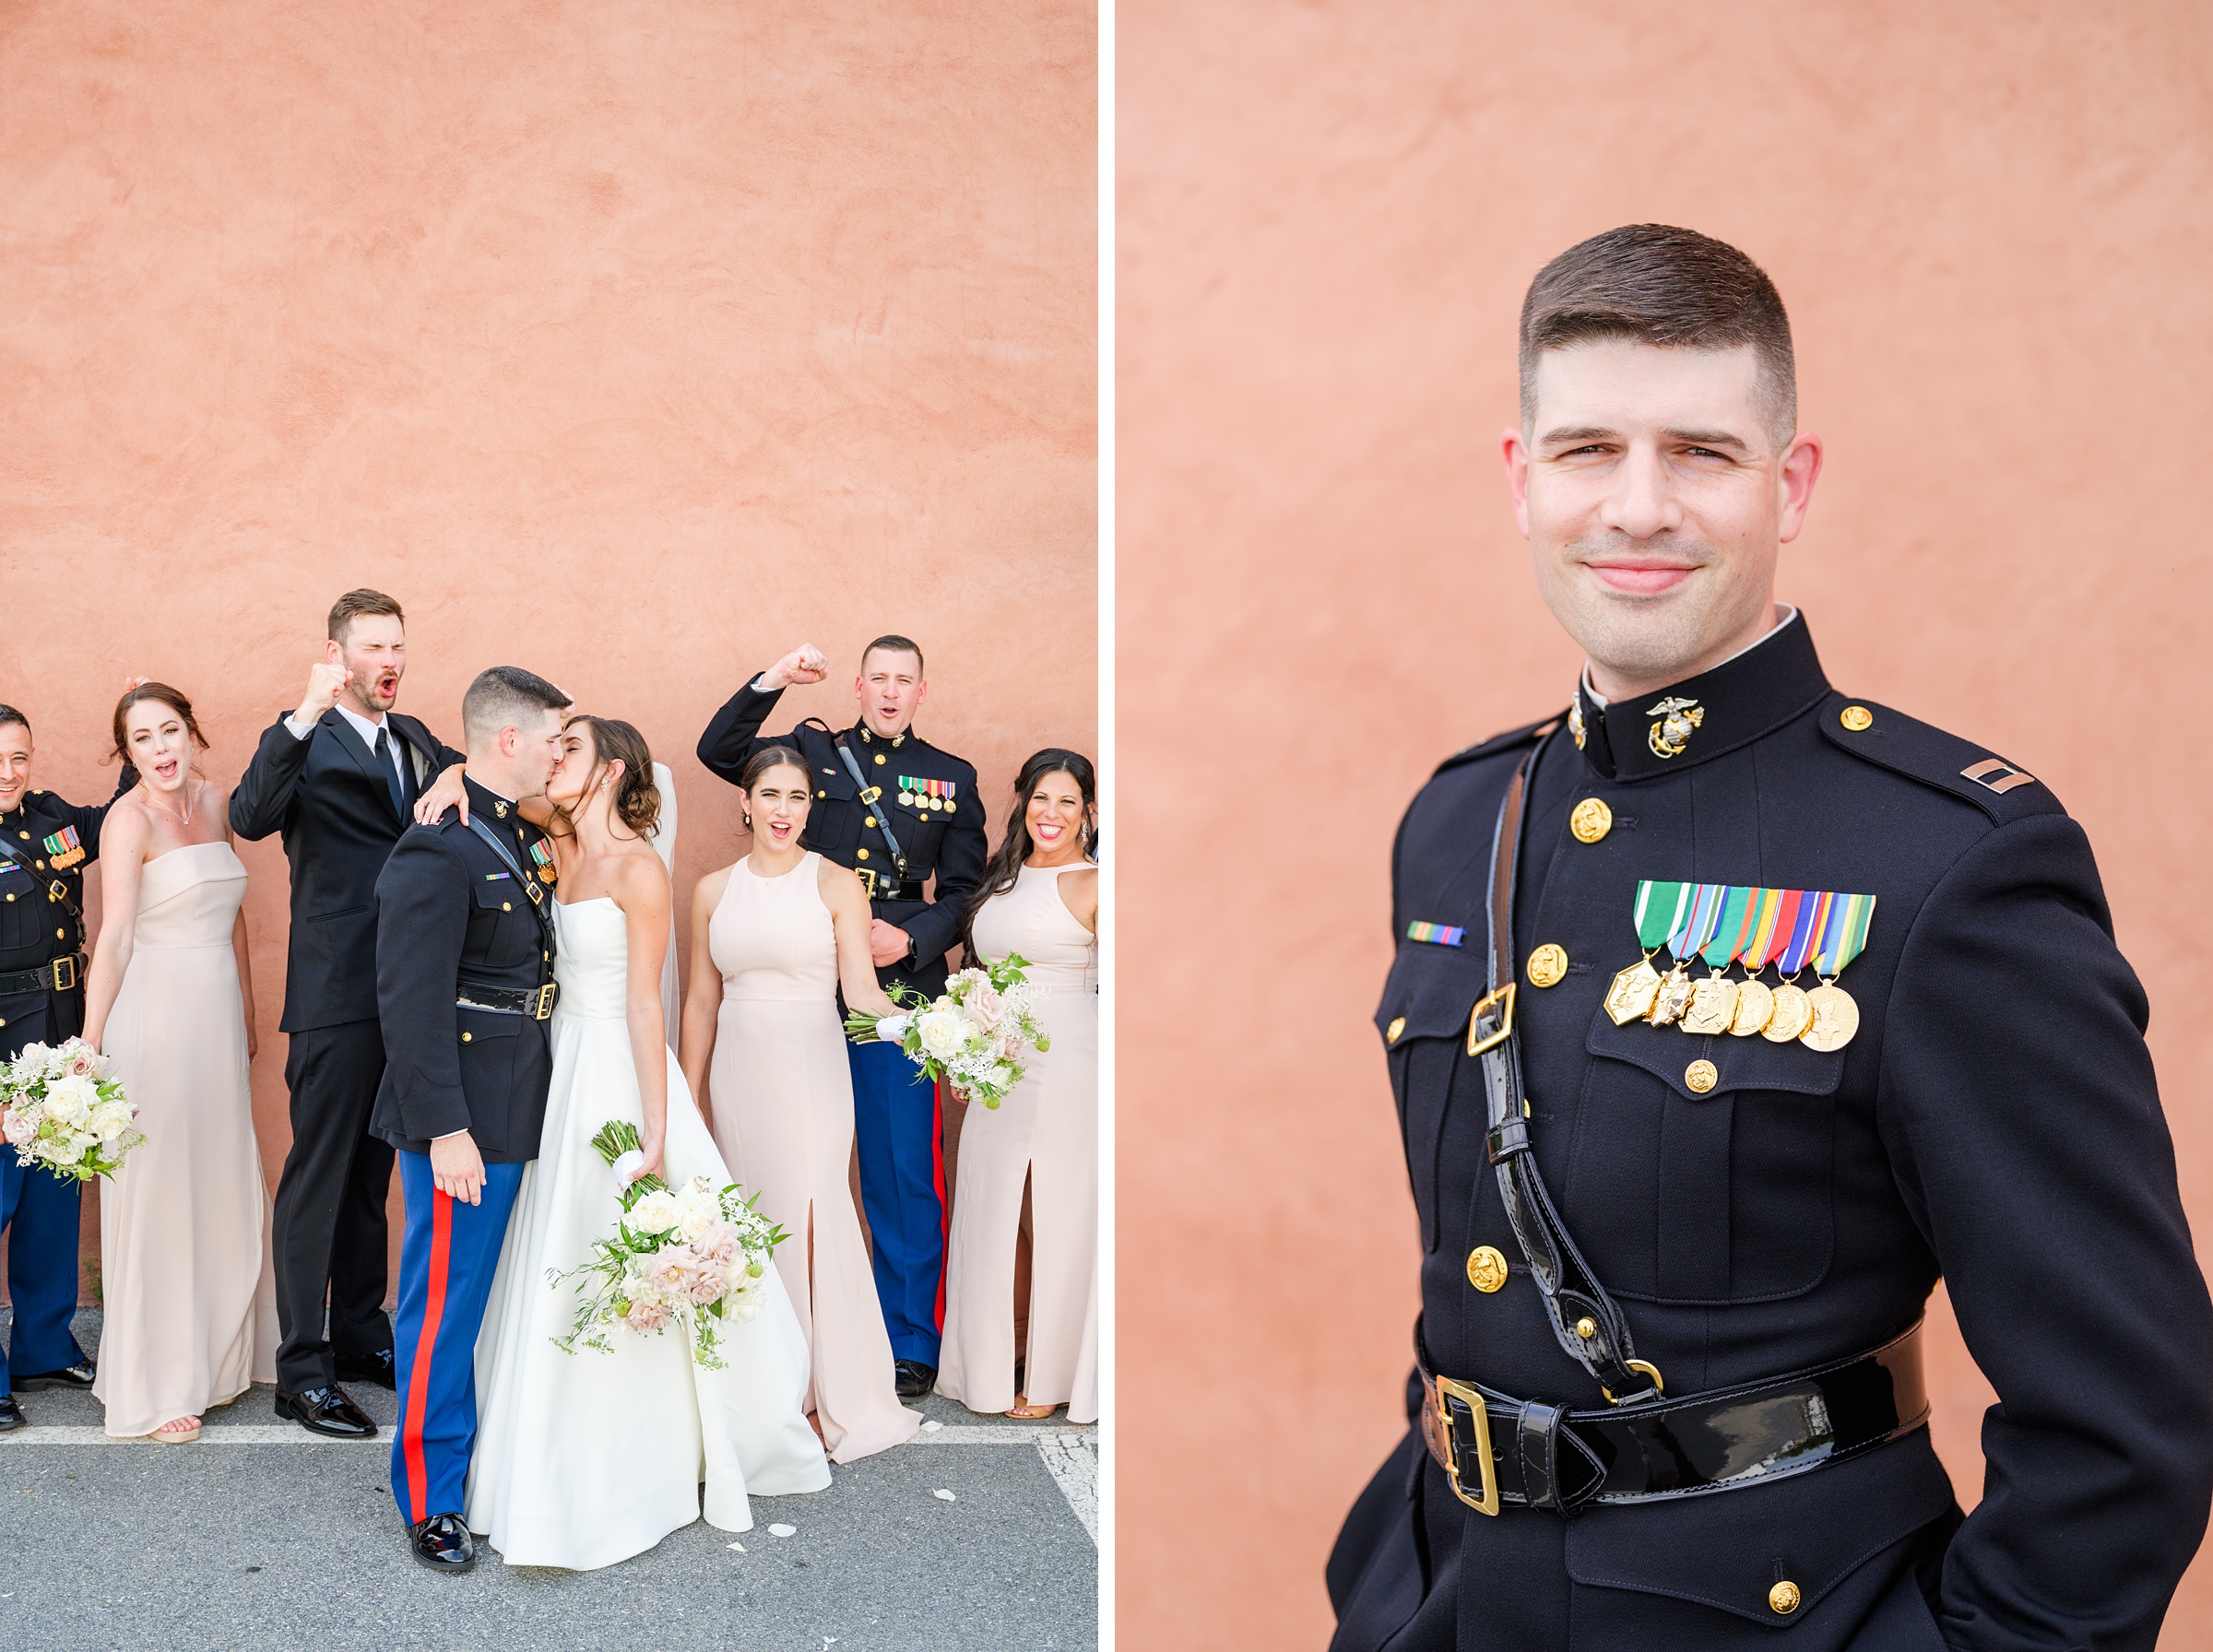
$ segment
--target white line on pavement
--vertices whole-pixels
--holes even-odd
[[[1096,1545],[1098,1540],[1097,1490],[1098,1471],[1095,1446],[1083,1437],[1089,1430],[1058,1429],[1035,1436],[1035,1446],[1046,1466],[1059,1487],[1071,1510]]]

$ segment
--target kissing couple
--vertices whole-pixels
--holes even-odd
[[[667,1043],[659,985],[671,932],[670,874],[651,841],[660,806],[646,743],[628,723],[565,713],[570,699],[536,674],[504,666],[479,674],[463,699],[467,764],[424,797],[442,811],[401,835],[377,881],[377,1005],[387,1061],[370,1128],[396,1147],[406,1207],[395,1351],[400,1411],[391,1480],[417,1561],[439,1572],[469,1570],[480,1532],[510,1564],[592,1569],[628,1559],[699,1517],[731,1532],[751,1528],[748,1494],[814,1493],[831,1483],[823,1448],[804,1412],[811,1372],[808,1342],[776,1268],[767,1270],[756,1314],[720,1330],[720,1369],[699,1367],[680,1325],[659,1336],[617,1332],[610,1351],[562,1351],[575,1302],[550,1278],[586,1263],[618,1215],[618,1183],[590,1140],[611,1119],[638,1127],[644,1166],[675,1187],[702,1175],[717,1190],[732,1180]]]

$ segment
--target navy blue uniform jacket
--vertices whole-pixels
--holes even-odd
[[[95,807],[71,805],[47,790],[27,790],[18,809],[0,817],[0,832],[6,832],[11,848],[30,864],[26,868],[0,856],[0,976],[32,970],[53,960],[78,955],[87,938],[78,916],[84,910],[84,878],[99,854],[101,827],[112,802]],[[0,995],[0,1050],[12,1055],[33,1041],[56,1045],[82,1031],[85,989],[80,972],[77,985],[58,992],[46,989]],[[82,856],[73,857],[65,840],[61,856],[69,863],[56,867],[49,840],[73,830]],[[136,784],[136,772],[127,770],[117,796]]]
[[[1827,684],[1802,618],[1735,659],[1664,692],[1606,707],[1580,694],[1581,749],[1565,726],[1543,741],[1531,783],[1513,924],[1516,967],[1550,942],[1570,960],[1557,985],[1520,984],[1518,1015],[1536,1159],[1571,1233],[1627,1314],[1639,1354],[1662,1369],[1670,1398],[1788,1373],[1880,1346],[1916,1323],[1941,1276],[1971,1352],[2001,1398],[1984,1421],[1985,1494],[1963,1525],[1924,1427],[1862,1457],[1763,1485],[1560,1517],[1515,1506],[1492,1518],[1464,1508],[1411,1436],[1355,1504],[1329,1567],[1342,1652],[1483,1646],[2123,1648],[2152,1649],[2169,1597],[2204,1533],[2213,1482],[2213,1309],[2193,1252],[2145,1033],[2147,997],[2119,950],[2088,840],[2048,789],[1983,749]],[[1602,1406],[1595,1384],[1556,1345],[1505,1218],[1485,1150],[1484,1085],[1464,1037],[1485,982],[1485,866],[1503,787],[1539,738],[1533,727],[1448,761],[1407,811],[1394,851],[1394,961],[1376,1018],[1398,1106],[1423,1252],[1420,1331],[1432,1370],[1536,1399]],[[1602,1004],[1614,974],[1639,960],[1632,903],[1644,878],[1876,895],[1864,953],[1838,978],[1864,1018],[1840,1051],[1611,1021]],[[1703,714],[1672,757],[1651,728],[1663,697],[1695,701]],[[1471,1286],[1468,1254],[1487,1244],[1512,1265],[1496,1294]],[[1586,797],[1609,806],[1611,830],[1580,842],[1568,818]],[[1418,921],[1464,927],[1459,948],[1405,938]],[[1780,1615],[1769,1592],[1788,1578],[1803,1604]],[[1719,1081],[1694,1092],[1686,1069],[1702,1058]]]

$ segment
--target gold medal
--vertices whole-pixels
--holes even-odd
[[[1773,989],[1773,1007],[1769,1019],[1761,1031],[1762,1037],[1779,1044],[1793,1041],[1805,1030],[1813,1018],[1807,993],[1786,982]]]
[[[1689,1005],[1694,990],[1692,982],[1682,963],[1678,962],[1661,981],[1648,1020],[1652,1025],[1665,1025],[1676,1021]]]
[[[1727,1032],[1734,1019],[1738,993],[1737,985],[1717,973],[1698,981],[1693,985],[1691,999],[1679,1022],[1681,1031],[1697,1035],[1715,1035]]]
[[[1799,1034],[1799,1041],[1814,1050],[1828,1053],[1842,1049],[1856,1033],[1860,1018],[1856,1003],[1847,992],[1826,981],[1805,995],[1810,1009],[1810,1022]]]
[[[1605,1010],[1617,1026],[1645,1015],[1651,1008],[1661,983],[1661,975],[1651,967],[1649,954],[1636,964],[1618,973],[1613,980],[1604,1002]]]
[[[1773,1012],[1775,1000],[1773,992],[1763,983],[1756,979],[1750,979],[1739,985],[1736,1005],[1729,1031],[1732,1035],[1742,1037],[1752,1035],[1761,1031]]]

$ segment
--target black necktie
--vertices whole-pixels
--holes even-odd
[[[392,748],[385,729],[380,725],[373,749],[374,756],[382,769],[396,816],[405,823],[408,812],[400,775],[392,760]]]

